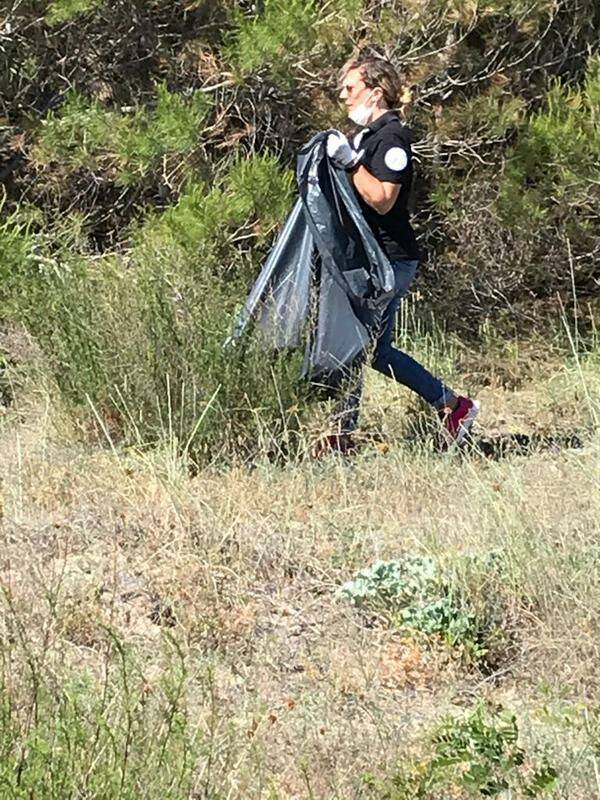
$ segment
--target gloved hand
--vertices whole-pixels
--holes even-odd
[[[358,152],[353,148],[345,135],[338,131],[328,135],[327,142],[327,156],[344,169],[352,169],[358,165],[364,153],[364,149]]]

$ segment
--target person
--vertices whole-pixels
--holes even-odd
[[[384,311],[374,345],[371,366],[381,373],[404,385],[419,395],[437,411],[446,443],[463,443],[479,410],[479,404],[469,397],[458,395],[408,354],[393,345],[395,319],[401,300],[407,293],[417,270],[419,254],[416,238],[410,223],[408,206],[413,174],[410,134],[395,110],[400,90],[399,76],[391,63],[381,58],[359,57],[345,64],[340,74],[341,82],[340,100],[344,102],[348,117],[361,128],[352,141],[338,131],[331,133],[327,140],[327,155],[336,165],[349,171],[364,217],[390,260],[395,276],[395,289]],[[362,364],[350,380],[351,387],[336,411],[337,430],[327,438],[321,449],[348,452],[355,446],[351,436],[357,425],[362,385]]]

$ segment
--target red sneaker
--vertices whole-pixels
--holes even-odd
[[[440,416],[444,438],[448,445],[454,443],[460,445],[468,434],[480,408],[479,403],[467,397],[459,396],[457,399],[457,404],[454,410],[449,413],[440,412]]]

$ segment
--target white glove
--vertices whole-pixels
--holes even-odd
[[[327,139],[327,156],[343,169],[353,169],[360,161],[364,153],[364,150],[357,152],[351,145],[345,135],[340,132],[330,133]]]

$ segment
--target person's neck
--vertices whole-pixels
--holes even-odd
[[[392,109],[388,108],[382,107],[377,107],[374,111],[371,119],[371,123],[375,121],[383,115],[387,113]]]

